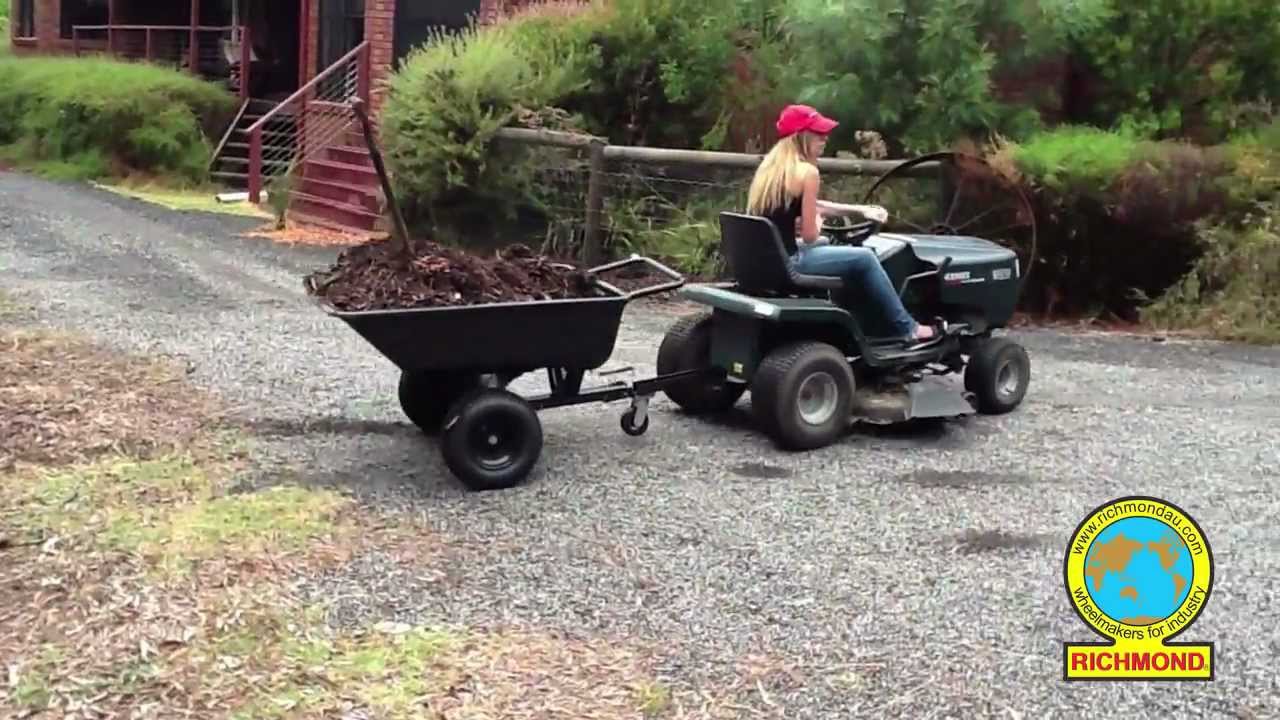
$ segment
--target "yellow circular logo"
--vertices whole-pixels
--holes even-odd
[[[1074,610],[1085,623],[1109,643],[1065,645],[1064,674],[1067,679],[1212,679],[1211,645],[1165,644],[1168,640],[1187,630],[1204,610],[1213,582],[1213,557],[1203,530],[1192,518],[1174,504],[1153,497],[1133,496],[1120,498],[1097,507],[1082,520],[1071,537],[1064,559],[1064,575],[1067,593]]]

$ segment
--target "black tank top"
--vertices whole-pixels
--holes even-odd
[[[797,252],[796,233],[796,222],[801,214],[801,197],[796,195],[787,205],[775,208],[762,215],[769,219],[777,228],[788,254],[792,255]]]

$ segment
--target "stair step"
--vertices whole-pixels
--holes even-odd
[[[237,189],[247,189],[248,185],[248,174],[223,171],[214,171],[209,174],[212,179],[222,185]]]
[[[345,227],[363,230],[373,230],[381,220],[381,216],[362,207],[355,206],[300,192],[291,192],[290,210],[310,217],[321,218]]]
[[[380,184],[376,171],[372,166],[356,165],[331,160],[317,159],[309,159],[304,163],[303,177],[320,179],[355,185]]]
[[[289,145],[269,144],[264,144],[263,149],[264,155],[267,155],[283,151],[287,151],[291,153],[294,151],[294,147]],[[244,150],[247,153],[251,145],[247,142],[229,142],[224,145],[224,152],[228,149]]]
[[[249,158],[245,157],[223,156],[219,158],[219,162],[226,163],[232,165],[248,167],[249,163]],[[292,164],[293,160],[271,160],[263,159],[262,164],[263,168],[272,167],[276,167],[287,168]]]
[[[311,215],[291,209],[288,213],[288,218],[292,221],[296,223],[320,227],[347,233],[367,233],[373,229],[361,228],[357,228],[338,222],[324,218]]]
[[[344,145],[334,145],[326,148],[326,153],[332,160],[349,164],[373,167],[371,157],[367,149],[360,147],[356,147]]]
[[[364,208],[372,212],[379,212],[381,207],[380,192],[380,185],[346,183],[313,177],[303,177],[301,181],[300,192],[311,195]]]
[[[375,220],[381,218],[380,214],[358,205],[350,204],[311,194],[304,191],[290,191],[291,196],[296,203],[304,203],[321,206],[357,216],[366,217]]]

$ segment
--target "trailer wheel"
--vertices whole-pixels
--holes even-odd
[[[642,422],[636,423],[636,412],[635,408],[629,408],[622,416],[620,420],[620,425],[622,429],[627,435],[635,437],[643,435],[649,427],[650,421],[649,417],[647,413]]]
[[[978,344],[971,355],[964,377],[966,390],[973,392],[977,399],[979,411],[985,414],[1003,414],[1013,411],[1024,399],[1030,380],[1030,361],[1026,350],[1018,344],[1005,338],[992,338]]]
[[[457,402],[446,417],[441,440],[441,449],[446,465],[470,490],[480,491],[510,488],[522,482],[539,459],[543,444],[542,428],[535,410],[521,397],[505,389],[483,388],[469,393]]]
[[[752,407],[764,430],[782,447],[789,450],[805,450],[823,447],[835,441],[849,425],[856,382],[848,361],[834,346],[820,342],[805,341],[782,346],[769,353],[762,362],[752,384]]]
[[[406,417],[428,435],[433,435],[438,432],[451,405],[476,384],[476,378],[473,374],[445,372],[402,372],[398,389],[399,402]]]
[[[445,371],[420,371],[416,372],[402,372],[398,389],[399,402],[406,417],[428,435],[437,435],[450,407],[468,392],[485,384],[485,375],[475,372]],[[492,377],[499,386],[504,387],[516,377],[516,373],[498,373]]]
[[[681,319],[668,330],[659,348],[656,364],[657,374],[662,375],[708,367],[711,341],[712,314],[704,313]],[[745,385],[731,383],[723,380],[694,378],[668,384],[662,391],[686,412],[694,414],[722,412],[732,407],[746,390]]]

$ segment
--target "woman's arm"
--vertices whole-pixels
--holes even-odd
[[[884,208],[872,205],[842,204],[823,200],[817,200],[817,207],[826,214],[839,215],[859,214],[883,224],[887,219],[888,213]]]
[[[820,185],[819,171],[816,167],[808,166],[803,180],[801,210],[799,226],[799,240],[805,244],[812,244],[819,238],[821,222],[819,215],[819,205],[822,201],[818,200]]]

